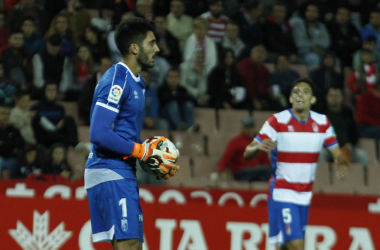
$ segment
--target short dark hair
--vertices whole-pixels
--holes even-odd
[[[312,93],[314,96],[316,88],[315,87],[315,83],[314,85],[313,81],[306,77],[302,77],[297,79],[296,79],[291,85],[290,89],[292,90],[296,85],[302,82],[306,83],[310,86],[312,90]]]
[[[260,1],[258,0],[245,0],[245,1],[244,5],[245,9],[250,10],[259,8],[260,4]]]
[[[377,38],[375,37],[376,36],[370,35],[366,37],[363,42],[375,42],[376,43],[377,42]]]
[[[209,0],[208,3],[209,6],[212,5],[216,4],[218,2],[222,2],[222,4],[224,4],[224,0]]]
[[[122,56],[126,56],[129,52],[130,45],[134,43],[140,45],[145,38],[149,31],[155,32],[155,27],[153,22],[150,22],[142,18],[138,17],[134,17],[127,20],[121,23],[117,28],[115,32],[115,41],[118,48]]]
[[[170,67],[168,71],[168,73],[171,71],[175,71],[179,73],[180,75],[180,68],[178,66],[174,65]]]
[[[364,48],[363,48],[360,50],[362,54],[364,51],[364,53],[368,53],[372,54],[373,52],[371,50]]]
[[[36,23],[36,19],[32,16],[25,16],[22,21],[22,25],[25,21],[30,21],[34,23],[35,25]]]
[[[13,28],[10,32],[9,36],[20,33],[23,34],[22,30],[18,28],[14,29]]]

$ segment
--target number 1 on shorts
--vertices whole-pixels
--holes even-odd
[[[122,198],[121,200],[120,198],[119,205],[120,206],[122,206],[122,215],[123,217],[127,217],[127,211],[126,202],[126,198]]]

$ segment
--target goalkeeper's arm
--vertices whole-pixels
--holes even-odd
[[[162,163],[165,167],[162,172],[166,173],[166,169],[173,169],[176,157],[170,154],[151,147],[146,147],[144,145],[126,140],[114,132],[111,127],[117,117],[117,113],[95,104],[91,119],[90,134],[90,141],[96,145],[124,156],[130,156],[146,161],[149,159],[148,163],[149,165],[157,163]],[[160,143],[158,139],[156,143]]]

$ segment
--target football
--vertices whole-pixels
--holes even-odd
[[[157,149],[158,149],[162,151],[170,153],[177,157],[177,161],[179,156],[179,152],[175,145],[170,140],[166,138],[166,140],[158,145]],[[144,171],[159,178],[159,179],[163,178],[164,175],[159,169],[151,168],[144,162],[138,159],[138,163]],[[147,139],[143,142],[143,145],[148,146],[148,144],[155,142],[157,140],[163,136],[154,136]]]

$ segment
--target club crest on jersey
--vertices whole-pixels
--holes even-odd
[[[317,124],[314,122],[312,123],[313,131],[315,132],[319,132],[319,128]]]
[[[122,95],[123,90],[120,86],[116,85],[115,85],[111,87],[110,92],[108,98],[108,102],[112,102],[113,103],[118,104]]]
[[[292,125],[288,125],[288,131],[290,132],[294,132],[294,127]]]
[[[126,218],[123,218],[121,221],[121,227],[124,232],[128,230],[128,222]]]

